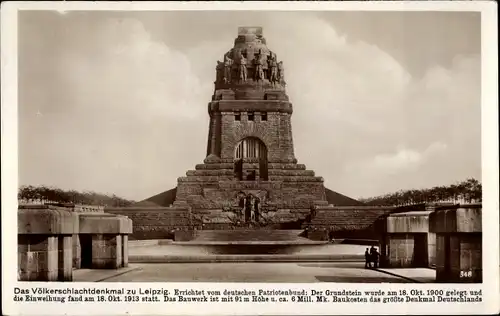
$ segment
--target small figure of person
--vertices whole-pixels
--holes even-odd
[[[365,268],[371,268],[371,257],[370,255],[369,248],[366,248],[365,253]]]
[[[373,245],[370,250],[370,255],[372,263],[373,261],[374,267],[374,268],[378,268],[378,263],[379,255],[377,248],[376,249]]]
[[[329,242],[332,243],[334,242],[334,233],[333,231],[329,231],[328,236]]]

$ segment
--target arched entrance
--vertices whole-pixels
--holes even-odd
[[[234,167],[235,177],[240,180],[254,181],[257,177],[257,170],[259,179],[267,181],[268,179],[267,150],[266,146],[260,139],[253,137],[243,138],[236,146],[234,154]],[[244,163],[258,163],[258,168],[252,167],[244,168]]]

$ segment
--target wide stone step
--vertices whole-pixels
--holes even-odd
[[[205,263],[242,262],[357,262],[364,261],[364,255],[346,255],[342,254],[336,255],[278,255],[272,254],[274,255],[201,255],[197,256],[169,255],[158,255],[154,256],[150,255],[133,255],[129,256],[129,262],[132,263]]]
[[[299,236],[304,230],[260,230],[256,229],[254,230],[204,230],[196,231],[193,241],[264,241],[292,241],[303,240],[304,238]]]

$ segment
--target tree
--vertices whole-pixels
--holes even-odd
[[[29,185],[30,186],[21,186],[18,191],[18,199],[20,203],[32,203],[36,202],[45,203],[49,203],[53,202],[58,203],[72,203],[76,204],[99,205],[128,206],[135,202],[114,195],[110,196],[106,194],[98,193],[90,191],[82,192],[74,190],[68,190],[66,191],[59,188],[44,186],[42,185],[37,187]]]
[[[464,181],[446,186],[438,186],[426,189],[421,189],[401,190],[393,193],[367,198],[359,198],[360,201],[368,205],[383,205],[400,206],[424,203],[438,202],[469,203],[482,201],[482,186],[480,182],[472,177]]]

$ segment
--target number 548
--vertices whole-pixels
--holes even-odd
[[[472,277],[472,271],[470,270],[468,271],[460,271],[460,277],[463,278],[467,278]]]

